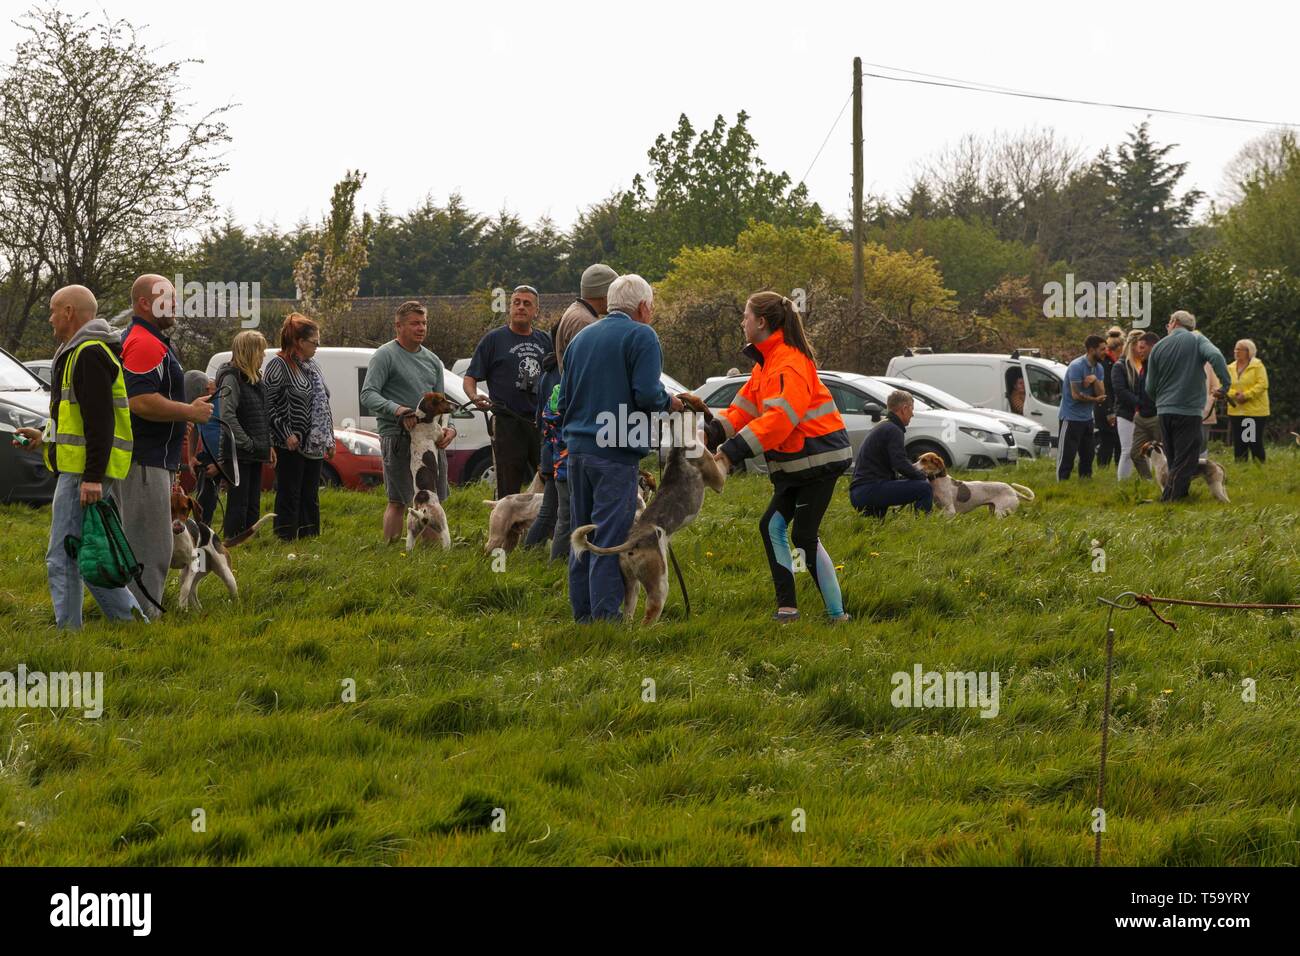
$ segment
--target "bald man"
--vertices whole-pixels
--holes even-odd
[[[33,449],[43,449],[46,466],[58,475],[51,511],[51,529],[46,558],[48,579],[57,628],[75,630],[82,626],[83,582],[77,562],[65,551],[65,538],[82,536],[83,509],[111,493],[114,483],[125,476],[130,467],[132,437],[121,364],[119,334],[104,320],[96,317],[97,300],[85,286],[73,285],[61,288],[50,298],[50,321],[58,346],[52,363],[50,420],[44,432],[31,428],[17,429]],[[133,620],[141,605],[127,587],[103,588],[87,585],[104,615],[111,620]]]
[[[131,291],[133,318],[123,338],[122,356],[134,441],[131,467],[117,494],[124,530],[138,561],[143,565],[141,582],[130,585],[138,601],[153,618],[159,613],[148,597],[161,601],[172,550],[170,491],[173,475],[181,464],[187,423],[206,424],[213,414],[207,394],[186,404],[183,367],[166,333],[175,325],[175,291],[170,280],[150,273],[136,278]]]

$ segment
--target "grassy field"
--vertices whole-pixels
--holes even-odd
[[[738,477],[677,540],[696,613],[685,621],[675,581],[665,621],[652,629],[571,625],[563,567],[517,552],[499,574],[482,552],[487,515],[478,489],[458,491],[447,506],[457,546],[408,556],[379,542],[380,495],[331,491],[322,499],[327,528],[321,539],[288,547],[267,534],[234,553],[242,600],[231,603],[213,575],[200,588],[205,611],[146,627],[108,626],[90,602],[83,633],[55,632],[43,567],[48,511],[0,507],[0,670],[104,671],[105,715],[0,709],[0,864],[1086,864],[1090,862],[1103,684],[1104,611],[1095,598],[1129,589],[1170,596],[1269,602],[1300,601],[1300,454],[1277,448],[1265,467],[1228,464],[1231,506],[1217,505],[1199,483],[1188,505],[1143,503],[1153,486],[1117,486],[1112,475],[1056,485],[1050,461],[1021,466],[1015,477],[1039,495],[1010,519],[894,516],[882,525],[852,515],[843,479],[822,534],[838,565],[852,625],[826,626],[811,580],[799,581],[806,620],[780,629],[768,621],[774,602],[756,526],[770,489],[765,479]],[[1300,615],[1171,608],[1176,633],[1142,610],[1118,615],[1105,860],[1111,865],[1300,864]],[[1001,709],[987,720],[971,709],[894,708],[892,673],[922,669],[998,672]],[[1243,702],[1242,679],[1256,681],[1257,700]],[[1104,550],[1105,572],[1094,571],[1093,540]],[[492,828],[495,807],[504,809],[504,833]],[[347,679],[355,681],[356,702],[342,700]]]

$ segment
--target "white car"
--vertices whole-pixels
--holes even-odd
[[[356,429],[373,432],[377,430],[377,419],[360,408],[360,393],[374,348],[323,347],[318,349],[315,358],[330,391],[330,401],[335,427],[342,430]],[[458,434],[447,449],[449,483],[455,484],[494,479],[492,452],[484,413],[466,408],[451,415]],[[467,405],[467,400],[459,376],[444,369],[444,392],[453,405]],[[223,351],[211,356],[205,373],[212,379],[220,366],[229,361],[231,352]],[[277,354],[269,349],[263,365]]]
[[[1014,438],[1010,429],[998,421],[976,414],[934,409],[918,397],[914,404],[914,416],[906,431],[905,447],[909,458],[914,459],[926,451],[938,453],[950,468],[988,468],[1017,461]],[[843,419],[855,455],[869,431],[884,417],[886,400],[893,388],[862,374],[819,370],[818,374],[830,392]],[[726,408],[748,379],[748,374],[711,378],[695,392],[710,408]],[[766,467],[750,458],[751,470],[764,471]]]
[[[1032,458],[1051,455],[1051,433],[1037,422],[1024,416],[1007,411],[985,408],[978,408],[953,395],[931,385],[905,378],[874,376],[876,380],[895,388],[903,390],[924,401],[934,409],[966,412],[985,416],[1001,422],[1011,428],[1021,458]]]
[[[885,376],[914,380],[939,388],[977,407],[1011,411],[1010,397],[1017,380],[1023,380],[1025,388],[1022,414],[1034,420],[1051,433],[1053,444],[1057,442],[1059,427],[1059,408],[1067,365],[1041,358],[1037,349],[1015,349],[1009,354],[987,353],[933,353],[930,349],[916,348],[890,359]]]

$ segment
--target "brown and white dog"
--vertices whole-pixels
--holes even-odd
[[[206,524],[199,520],[200,509],[193,497],[173,490],[171,498],[173,549],[170,567],[180,571],[179,607],[202,609],[197,593],[197,585],[208,573],[213,572],[224,582],[231,597],[236,599],[238,592],[230,560],[229,550],[250,539],[262,525],[276,517],[274,513],[265,514],[251,527],[225,542]],[[260,468],[255,477],[260,481]]]
[[[515,549],[539,514],[544,494],[530,490],[497,500],[483,499],[483,503],[493,507],[489,517],[488,537],[485,543],[484,552],[489,555],[499,548],[508,553]],[[647,497],[654,493],[656,485],[654,476],[648,472],[640,470],[637,516],[645,509]]]
[[[587,550],[597,554],[617,554],[625,584],[624,619],[630,622],[635,616],[639,586],[646,588],[647,598],[645,624],[653,624],[661,615],[668,593],[668,547],[671,536],[692,521],[702,508],[706,487],[721,493],[727,476],[705,446],[700,419],[712,416],[700,398],[684,392],[679,397],[687,407],[674,422],[673,447],[669,453],[659,489],[647,506],[633,523],[626,541],[615,547],[602,547],[589,543],[588,536],[598,527],[592,523],[573,530],[570,543],[576,552]]]
[[[1021,501],[1034,501],[1035,496],[1031,489],[1015,483],[984,481],[963,481],[951,478],[942,457],[935,452],[925,452],[916,461],[917,467],[930,477],[935,503],[948,515],[962,514],[986,506],[995,516],[1000,518],[1017,510]]]
[[[454,410],[454,406],[441,392],[427,392],[415,410],[419,421],[410,431],[410,463],[414,493],[412,504],[408,508],[406,550],[411,551],[421,539],[427,542],[438,541],[445,550],[452,546],[447,518],[438,498],[437,485],[439,461],[437,443],[442,437],[447,416]]]
[[[1138,454],[1148,460],[1155,482],[1162,493],[1169,479],[1169,469],[1162,442],[1158,441],[1147,441],[1140,446]],[[1205,480],[1214,498],[1224,503],[1231,503],[1225,489],[1226,471],[1219,463],[1208,460],[1198,462],[1193,478],[1199,477]]]

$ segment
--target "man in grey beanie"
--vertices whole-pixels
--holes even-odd
[[[553,338],[558,369],[563,370],[563,354],[572,338],[585,327],[603,316],[607,310],[607,292],[610,285],[619,275],[611,268],[603,264],[593,264],[583,271],[580,283],[580,297],[568,307],[554,329]]]

